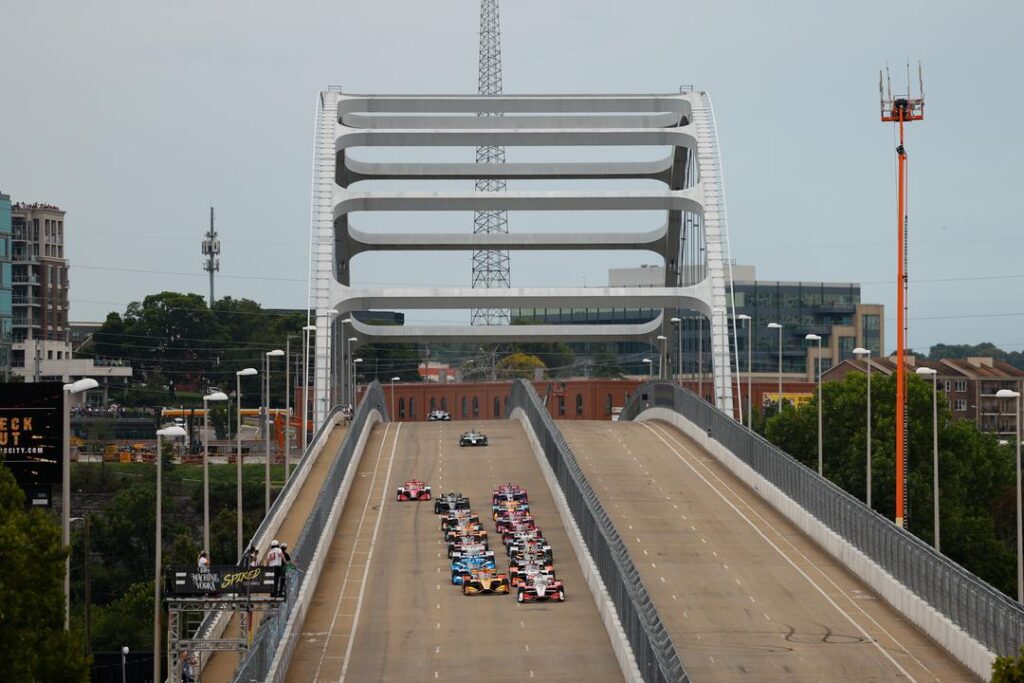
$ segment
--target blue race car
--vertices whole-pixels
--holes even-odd
[[[465,556],[460,553],[454,553],[451,565],[451,581],[453,585],[462,585],[471,575],[472,570],[488,568],[489,569],[496,569],[493,551],[487,551],[483,554],[471,555]]]

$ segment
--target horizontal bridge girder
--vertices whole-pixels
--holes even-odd
[[[547,116],[543,115],[525,116],[516,115],[496,117],[483,117],[472,114],[461,116],[383,116],[359,113],[341,115],[341,124],[351,129],[381,130],[386,129],[421,129],[426,130],[449,129],[525,129],[566,128],[586,129],[595,128],[659,128],[678,127],[681,123],[682,114],[675,111],[649,114],[625,114],[596,116],[576,115]]]
[[[465,163],[407,163],[371,162],[354,159],[347,155],[339,154],[337,178],[340,186],[347,187],[357,181],[402,179],[419,180],[449,180],[494,178],[543,180],[548,179],[650,179],[670,183],[675,156],[668,156],[660,160],[636,162],[586,162],[568,163],[548,162],[489,164]]]
[[[426,339],[449,342],[500,343],[525,339],[542,342],[627,341],[648,340],[661,330],[663,314],[659,314],[654,320],[645,323],[631,324],[558,324],[536,325],[405,325],[401,326],[385,325],[371,325],[354,320],[351,324],[354,335],[361,341],[353,344],[353,350],[365,342],[377,341],[384,343],[419,342]]]
[[[395,129],[362,129],[342,128],[335,140],[335,152],[358,147],[428,147],[527,146],[662,146],[692,149],[697,149],[698,143],[689,125],[675,128],[655,129],[595,129],[567,130],[558,128],[517,130],[495,129],[462,130],[444,129],[439,130]]]
[[[340,94],[337,99],[338,123],[344,115],[352,113],[426,114],[431,113],[501,113],[505,114],[526,113],[630,113],[675,112],[690,117],[692,93],[675,94],[627,94],[623,95],[589,94],[539,95],[535,94],[513,95],[380,95]]]

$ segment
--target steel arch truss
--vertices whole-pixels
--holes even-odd
[[[332,311],[344,319],[350,311],[373,309],[489,309],[595,307],[663,310],[662,315],[649,323],[629,325],[382,327],[354,323],[346,333],[358,338],[356,345],[369,340],[507,341],[523,339],[648,340],[655,334],[673,335],[669,317],[689,308],[710,319],[716,406],[731,415],[733,411],[729,334],[731,276],[722,175],[714,118],[708,94],[701,92],[655,95],[522,95],[460,96],[350,95],[333,88],[320,93],[317,104],[311,235],[310,306],[316,311],[315,416],[320,422],[330,409],[331,373],[347,363],[332,364]],[[643,250],[661,256],[665,265],[664,287],[545,288],[365,288],[352,285],[350,261],[366,251],[595,250]],[[353,213],[375,211],[567,211],[663,211],[664,223],[657,229],[592,233],[569,230],[552,233],[461,232],[376,234],[353,226]],[[507,163],[503,164],[374,162],[361,160],[351,150],[362,147],[447,147],[657,146],[669,152],[655,161]],[[351,186],[362,180],[435,180],[584,179],[637,179],[659,180],[666,189],[650,191],[468,192],[359,192]]]

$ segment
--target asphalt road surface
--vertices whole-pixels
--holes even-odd
[[[378,425],[369,439],[286,678],[297,683],[316,681],[622,681],[608,638],[548,490],[520,424],[508,421],[413,423]],[[430,502],[395,502],[395,489],[408,479],[424,479],[436,493],[453,490],[467,494],[493,539],[501,571],[507,569],[503,548],[490,520],[490,492],[496,484],[511,481],[527,488],[534,514],[554,550],[556,571],[566,586],[566,602],[517,605],[514,595],[465,596],[450,581],[450,566],[440,534],[440,522]],[[459,448],[457,435],[475,425],[489,437],[489,447]]]
[[[724,681],[786,682],[837,681],[972,681],[975,677],[867,588],[691,440],[664,423],[564,421],[557,423],[623,539],[690,676],[697,683]]]

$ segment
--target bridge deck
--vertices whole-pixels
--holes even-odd
[[[561,421],[558,425],[625,542],[689,673],[694,681],[973,681],[975,677],[898,614],[691,440],[664,423]]]
[[[287,516],[282,522],[277,538],[293,546],[317,498],[327,474],[339,451],[347,429],[339,425],[334,428],[298,493]],[[202,681],[213,683],[226,683],[231,681],[238,665],[238,653],[229,651],[217,651],[212,653],[202,672]],[[231,618],[224,632],[226,636],[235,637],[239,630],[237,615]]]
[[[611,646],[547,488],[519,423],[504,421],[476,422],[491,442],[487,448],[458,448],[458,436],[470,423],[403,423],[377,426],[369,440],[288,671],[289,682],[333,681],[480,680],[622,680]],[[467,495],[493,538],[494,528],[489,516],[491,490],[495,484],[511,480],[529,489],[531,508],[555,551],[555,568],[566,585],[566,603],[517,605],[514,596],[464,596],[450,581],[449,566],[432,503],[397,503],[394,498],[395,488],[413,477],[429,482],[435,493],[456,489]],[[499,539],[494,539],[500,569],[507,569]]]

